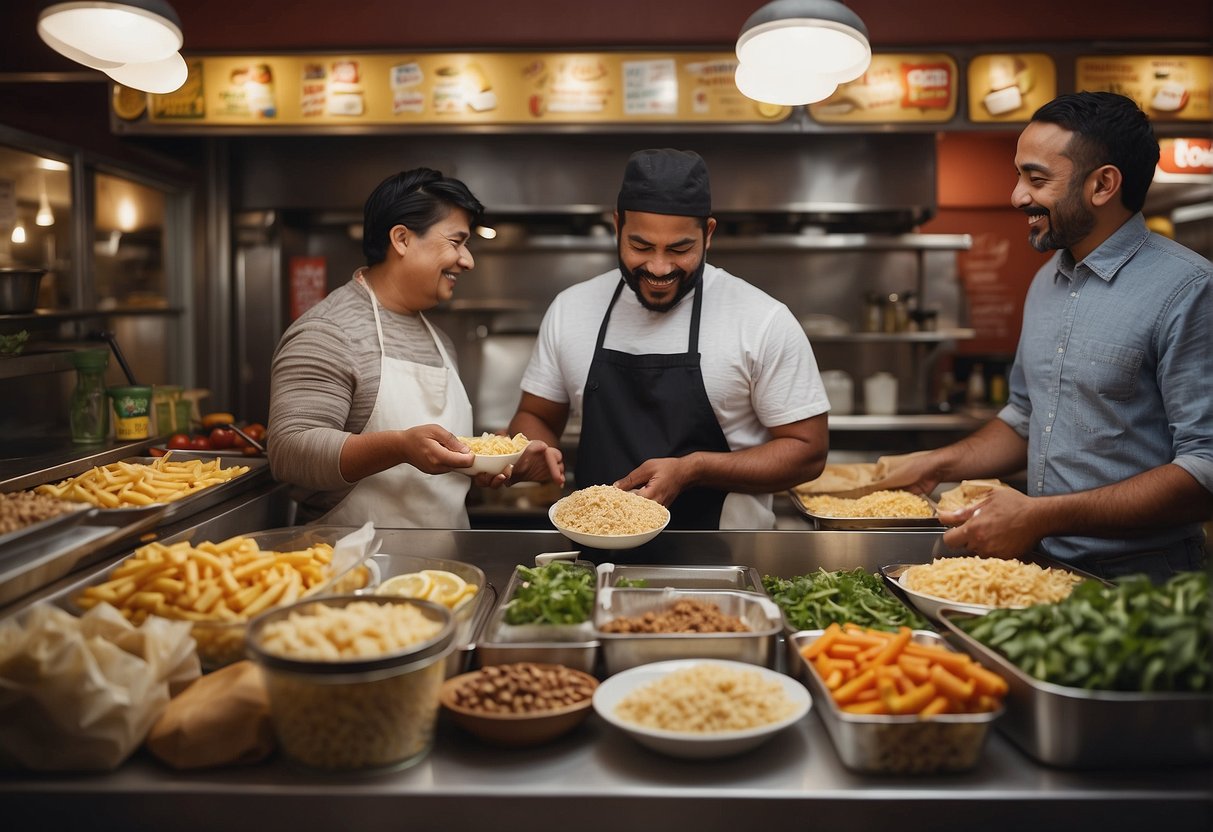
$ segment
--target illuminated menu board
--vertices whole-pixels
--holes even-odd
[[[923,54],[873,54],[870,67],[859,79],[839,86],[835,93],[824,101],[809,105],[810,116],[817,122],[839,124],[946,122],[955,117],[959,84],[957,66],[954,58],[942,53]]]
[[[1076,64],[1076,85],[1078,90],[1107,91],[1119,93],[1134,99],[1154,121],[1198,121],[1207,123],[1212,119],[1211,92],[1213,85],[1213,58],[1205,56],[1124,56],[1080,57]]]
[[[151,95],[146,117],[150,123],[228,126],[299,126],[588,123],[599,122],[769,122],[787,119],[792,108],[757,103],[741,95],[733,80],[737,62],[733,53],[490,53],[405,55],[233,56],[189,59],[189,78],[181,90],[167,95]]]

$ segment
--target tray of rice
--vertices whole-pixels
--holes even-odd
[[[1068,597],[1075,586],[1087,579],[1100,580],[1094,576],[1040,555],[1028,555],[1021,559],[986,558],[976,556],[937,558],[930,563],[886,565],[880,570],[887,582],[925,616],[938,622],[942,607],[980,615],[999,608],[1022,608],[1041,603],[1054,603]]]
[[[885,490],[872,492],[859,497],[841,497],[825,494],[807,495],[791,489],[789,495],[794,506],[820,530],[864,530],[890,528],[941,528],[936,508],[931,499],[901,490]]]

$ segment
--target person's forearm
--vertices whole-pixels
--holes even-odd
[[[936,472],[940,482],[954,482],[969,479],[1005,476],[1023,470],[1027,460],[1027,441],[1000,419],[994,418],[969,436],[937,451]]]
[[[819,476],[824,466],[828,449],[797,438],[783,437],[773,439],[758,447],[732,452],[696,452],[684,458],[690,467],[692,485],[715,488],[742,493],[769,493],[790,488]]]
[[[342,475],[348,482],[356,482],[364,478],[388,469],[404,461],[401,432],[397,431],[382,431],[373,433],[350,435],[341,448],[340,467]]]
[[[1136,533],[1171,525],[1181,525],[1213,519],[1213,497],[1188,472],[1176,465],[1166,464],[1142,473],[1122,482],[1082,492],[1038,498],[1032,506],[1033,519],[1044,531],[1043,536],[1072,535],[1088,535],[1106,538],[1120,534],[1131,536]]]
[[[507,434],[512,435],[522,433],[530,440],[540,440],[552,447],[559,447],[559,438],[548,424],[536,415],[525,411],[519,411],[514,416],[507,429]]]

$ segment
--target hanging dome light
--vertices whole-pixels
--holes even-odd
[[[125,86],[146,92],[158,94],[167,94],[179,89],[188,78],[188,67],[180,53],[174,52],[167,58],[153,62],[125,64],[115,68],[103,70],[111,79]]]
[[[94,68],[105,69],[124,64],[153,62],[167,58],[182,47],[183,41],[180,21],[174,9],[164,0],[94,0],[90,2],[62,2],[49,4],[39,15],[37,29],[40,36],[53,49],[78,62]]]
[[[826,99],[838,85],[859,78],[871,63],[871,50],[866,27],[857,15],[837,0],[772,0],[747,19],[738,38],[736,52],[739,62],[736,78],[740,92],[755,100],[780,105],[803,105]]]

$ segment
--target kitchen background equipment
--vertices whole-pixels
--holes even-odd
[[[0,268],[0,314],[18,314],[32,312],[37,304],[41,279],[46,273],[46,269],[20,268]]]

